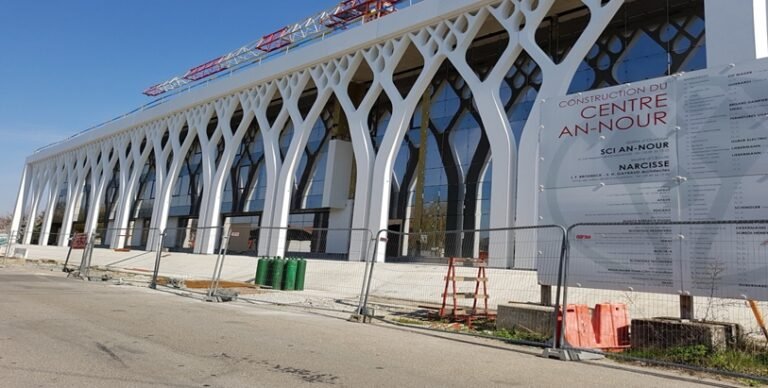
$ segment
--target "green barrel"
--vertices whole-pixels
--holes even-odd
[[[306,259],[297,259],[297,265],[296,280],[295,289],[299,291],[303,291],[304,289],[305,278],[307,263]]]
[[[297,260],[292,258],[286,261],[284,273],[283,289],[288,291],[292,291],[296,289],[296,280],[298,264]]]
[[[282,290],[282,280],[285,264],[285,260],[279,259],[275,259],[273,262],[273,269],[271,278],[272,288],[278,290]]]
[[[266,265],[267,268],[266,273],[265,286],[272,286],[272,275],[274,271],[274,259],[270,257],[266,258],[265,257]]]
[[[259,258],[255,277],[255,284],[260,285],[267,285],[268,277],[267,278],[269,263],[267,258],[263,257]]]

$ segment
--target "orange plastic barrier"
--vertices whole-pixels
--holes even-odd
[[[628,312],[625,304],[617,304],[604,303],[596,305],[593,312],[587,305],[569,304],[566,308],[566,324],[565,339],[571,347],[598,349],[609,351],[615,351],[628,348],[630,344],[629,333],[630,322]],[[558,327],[562,326],[561,318]]]
[[[618,350],[628,348],[630,344],[629,331],[630,324],[626,305],[618,303],[617,304],[604,303],[596,305],[592,317],[592,323],[599,349]]]
[[[595,340],[595,336],[591,320],[591,313],[588,305],[568,305],[566,309],[566,323],[565,340],[572,346],[582,348],[596,348],[597,344]]]

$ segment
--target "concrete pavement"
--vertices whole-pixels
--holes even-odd
[[[170,293],[135,287],[65,279],[62,273],[21,266],[8,266],[0,271],[0,387],[101,387],[105,386],[134,387],[292,387],[297,386],[380,387],[473,386],[496,387],[516,386],[585,387],[599,386],[646,387],[700,387],[696,378],[649,369],[630,368],[605,361],[598,365],[550,360],[537,357],[538,349],[510,346],[501,342],[448,335],[427,335],[386,325],[368,325],[351,323],[337,317],[244,303],[212,304]]]

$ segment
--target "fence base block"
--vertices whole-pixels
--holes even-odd
[[[217,303],[220,302],[226,302],[237,301],[239,294],[238,292],[224,289],[222,290],[220,289],[211,295],[204,297],[204,301]]]
[[[554,307],[522,303],[506,303],[498,305],[496,325],[497,329],[520,330],[546,335],[551,332],[554,325]]]
[[[572,361],[569,351],[563,349],[545,348],[540,357],[551,359],[555,359],[563,361]]]
[[[370,323],[372,318],[372,317],[368,315],[358,314],[352,314],[348,319],[348,321],[352,322],[361,323]]]
[[[675,318],[656,318],[652,319],[632,319],[632,348],[637,349],[661,349],[687,346],[704,345],[708,349],[714,351],[723,351],[737,344],[744,330],[740,325],[733,323],[694,321],[688,321]]]
[[[604,358],[604,356],[600,354],[569,349],[565,349],[545,348],[541,356],[544,358],[555,359],[563,361],[585,361],[600,360]]]
[[[351,322],[366,323],[371,323],[373,318],[375,314],[375,310],[371,308],[363,308],[362,311],[359,311],[351,315],[347,320]]]

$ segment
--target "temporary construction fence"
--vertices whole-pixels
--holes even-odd
[[[159,238],[155,243],[165,248],[156,249],[154,269],[150,287],[156,288],[158,275],[162,273],[183,282],[210,285],[207,295],[209,299],[215,299],[216,293],[228,283],[228,288],[236,288],[240,299],[255,302],[285,304],[350,312],[357,311],[371,248],[371,233],[364,229],[307,228],[264,228],[256,227],[245,229],[227,225],[223,227],[168,228],[158,232]],[[267,258],[294,259],[306,259],[305,283],[303,291],[282,292],[280,286],[273,283],[260,285],[256,288],[243,283],[255,283],[258,262]],[[197,239],[203,233],[215,233],[217,237],[212,251],[216,258],[215,263],[190,257],[182,264],[176,260],[172,269],[167,269],[167,250],[193,250]],[[203,272],[212,273],[212,277],[202,279],[197,275]]]
[[[7,258],[18,257],[25,257],[31,245],[45,245],[47,244],[39,244],[39,230],[34,231],[31,238],[27,229],[21,228],[17,230],[8,230],[0,231],[0,254],[3,258],[3,264],[7,263]],[[51,240],[55,242],[48,245],[58,245],[59,234],[49,234]],[[66,245],[76,233],[61,237]]]
[[[158,229],[149,229],[147,235],[146,250],[155,252],[155,256],[150,287],[154,289],[157,288],[162,259],[167,252],[173,251],[193,253],[197,239],[205,234],[213,234],[216,240],[213,251],[216,256],[216,262],[213,268],[215,278],[218,273],[220,279],[220,262],[223,266],[222,255],[226,256],[227,244],[230,237],[224,226],[190,226],[185,227]],[[182,268],[176,268],[174,272],[167,273],[172,277],[181,280],[196,280],[186,273],[179,273],[179,271],[189,271],[197,273],[200,265],[205,266],[204,262],[197,261],[188,263]],[[210,286],[214,284],[214,278],[211,278]]]
[[[44,232],[41,224],[35,225],[27,225],[27,227],[22,227],[17,230],[12,230],[7,234],[15,236],[13,242],[20,244],[40,245],[44,246],[49,245],[58,245],[63,241],[65,241],[73,235],[80,232],[73,230],[66,234],[57,229]]]
[[[0,235],[0,239],[3,241],[0,241],[0,252],[2,252],[3,258],[3,265],[5,265],[8,257],[12,256],[12,247],[15,243],[16,233],[15,231],[9,231],[5,230]]]
[[[596,223],[572,225],[568,231],[568,252],[564,266],[562,290],[566,314],[562,315],[561,348],[560,357],[598,353],[602,355],[676,365],[768,381],[768,337],[762,315],[768,308],[768,221],[719,221],[713,222]]]
[[[306,259],[306,270],[303,290],[278,292],[274,289],[283,288],[273,282],[261,292],[246,295],[241,298],[251,301],[292,305],[310,308],[323,309],[353,313],[358,310],[367,271],[373,247],[371,240],[372,233],[368,229],[320,228],[311,227],[263,228],[259,227],[240,232],[238,236],[233,236],[229,243],[231,253],[250,255],[262,260],[273,259]],[[255,277],[257,264],[251,266],[251,276]],[[272,279],[274,274],[269,273],[267,278]]]
[[[73,233],[64,240],[68,247],[67,253],[63,264],[62,271],[83,278],[88,278],[91,267],[91,261],[97,237],[96,233],[87,234],[83,233]]]
[[[167,260],[174,259],[173,269],[196,274],[213,274],[211,284],[227,281],[254,282],[259,258],[308,258],[305,291],[280,292],[269,288],[242,290],[241,298],[256,303],[273,303],[368,314],[439,329],[469,329],[461,323],[475,323],[474,331],[552,348],[549,353],[565,359],[594,354],[671,364],[768,381],[768,353],[763,315],[768,309],[768,221],[745,221],[576,224],[567,229],[557,225],[439,232],[406,233],[383,230],[374,235],[366,230],[314,228],[271,228],[205,227],[150,230],[155,254],[155,274],[173,272],[162,269]],[[544,321],[552,324],[534,335],[526,331],[526,322],[517,321],[523,332],[499,330],[499,326],[463,319],[468,317],[491,317],[509,302],[547,307]],[[218,237],[215,244],[216,262],[190,257],[164,258],[167,250],[193,250],[198,235],[215,229]],[[79,271],[87,275],[94,246],[104,242],[101,232],[87,236]],[[114,237],[128,232],[112,231]]]
[[[5,236],[5,243],[1,245],[4,253],[4,257],[10,257],[12,254],[12,249],[15,244],[17,244],[18,234],[16,231],[8,231],[3,233]]]
[[[125,228],[116,228],[112,227],[100,228],[95,229],[94,233],[96,237],[95,246],[98,248],[156,251],[157,247],[157,243],[155,239],[159,237],[159,229],[140,226]],[[170,248],[173,246],[165,246]]]
[[[256,256],[299,256],[316,259],[360,262],[365,261],[370,253],[367,249],[372,233],[366,229],[344,228],[323,228],[310,226],[302,227],[256,227],[240,224],[231,224],[230,229],[238,235],[233,237],[230,246],[233,253]]]
[[[554,331],[554,323],[543,333],[524,332],[514,333],[514,328],[499,331],[491,320],[497,313],[497,306],[512,303],[528,303],[536,305],[552,305],[559,305],[558,294],[551,286],[558,284],[557,279],[549,284],[540,283],[537,277],[537,269],[557,274],[564,255],[566,229],[560,226],[550,225],[499,229],[487,229],[432,232],[406,233],[382,230],[377,235],[373,256],[364,298],[360,310],[368,314],[385,316],[393,320],[446,330],[467,329],[481,330],[486,334],[501,336],[508,340],[545,345]]]

